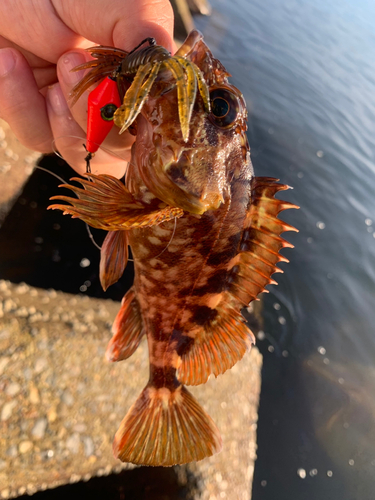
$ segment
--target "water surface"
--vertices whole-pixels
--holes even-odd
[[[283,193],[283,197],[301,206],[301,210],[285,212],[282,218],[299,228],[299,234],[289,233],[286,238],[297,248],[283,251],[291,262],[282,266],[286,274],[276,276],[280,286],[271,288],[265,299],[265,339],[257,342],[265,357],[258,431],[258,452],[253,489],[253,500],[373,499],[375,488],[375,205],[375,167],[374,158],[375,124],[375,3],[370,1],[314,0],[212,0],[213,16],[196,21],[209,46],[234,76],[233,81],[244,92],[249,108],[249,136],[256,175],[273,176],[294,187],[294,191]]]

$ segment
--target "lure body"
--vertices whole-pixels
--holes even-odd
[[[109,231],[101,251],[101,281],[105,289],[120,277],[126,264],[128,243],[132,249],[135,271],[134,285],[125,296],[113,326],[113,336],[107,348],[107,358],[112,361],[125,360],[135,351],[143,336],[147,336],[150,362],[150,381],[123,420],[114,440],[114,455],[124,461],[137,464],[170,466],[208,457],[221,449],[220,434],[215,424],[184,386],[205,383],[209,376],[222,374],[242,358],[255,341],[241,314],[241,309],[257,297],[272,280],[271,274],[282,271],[276,265],[286,259],[278,253],[280,249],[292,246],[279,235],[284,231],[295,230],[278,218],[279,211],[296,206],[275,198],[275,193],[288,187],[270,178],[254,177],[246,134],[247,111],[242,94],[228,82],[228,74],[220,62],[214,58],[199,33],[193,31],[179,51],[185,59],[199,67],[210,95],[211,110],[208,114],[202,95],[195,100],[189,123],[190,135],[186,141],[178,112],[179,95],[174,86],[174,74],[164,74],[152,85],[137,117],[137,132],[125,184],[108,175],[90,175],[88,181],[81,180],[84,189],[66,185],[78,195],[78,199],[62,196],[54,197],[71,205],[52,205],[92,225]]]
[[[112,128],[113,126],[113,115],[106,117],[105,112],[111,105],[116,110],[121,104],[116,81],[109,77],[107,77],[89,94],[88,101],[87,137],[86,150],[90,153],[95,153],[98,149]]]

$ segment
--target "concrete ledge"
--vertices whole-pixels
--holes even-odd
[[[119,423],[146,383],[148,376],[148,359],[146,342],[142,342],[136,353],[127,361],[111,364],[103,359],[106,345],[110,337],[110,326],[119,307],[118,303],[33,288],[24,284],[16,285],[0,280],[0,498],[8,498],[112,472],[130,466],[119,462],[112,457],[111,444]],[[191,390],[215,421],[222,432],[224,444],[223,452],[209,459],[183,467],[178,467],[181,473],[192,473],[198,478],[200,493],[195,498],[209,499],[230,498],[248,500],[251,495],[251,484],[256,453],[256,425],[260,385],[261,355],[254,349],[228,373]]]

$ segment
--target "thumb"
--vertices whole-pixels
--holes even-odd
[[[95,43],[105,45],[112,45],[125,50],[130,50],[145,37],[154,37],[158,44],[162,45],[171,51],[173,47],[173,11],[169,0],[79,0],[54,0],[53,4],[62,21],[74,32]]]

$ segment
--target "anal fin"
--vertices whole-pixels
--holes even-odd
[[[120,361],[129,358],[136,350],[144,334],[140,309],[132,287],[125,295],[122,301],[120,309],[115,319],[112,329],[113,335],[106,349],[106,358],[111,362]]]
[[[232,298],[228,292],[224,292],[221,300],[216,308],[217,314],[215,318],[193,331],[193,341],[188,351],[181,356],[181,363],[177,372],[177,377],[180,382],[187,385],[198,385],[206,382],[211,373],[216,377],[231,368],[239,361],[255,342],[255,338],[239,310],[235,309],[232,305],[237,302]]]

